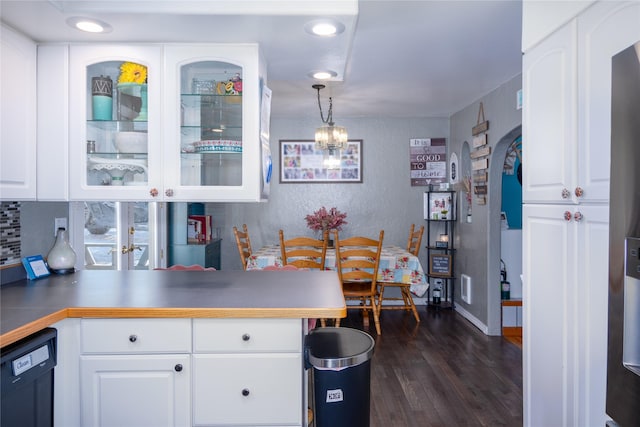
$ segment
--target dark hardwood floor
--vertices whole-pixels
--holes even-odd
[[[521,426],[523,418],[522,409],[522,353],[519,347],[501,337],[486,336],[463,317],[450,310],[433,311],[421,306],[419,310],[421,322],[417,325],[411,313],[393,310],[383,311],[381,315],[382,335],[378,337],[371,321],[368,328],[364,328],[361,313],[349,310],[348,318],[342,320],[342,326],[365,330],[377,341],[371,363],[371,427],[409,426]]]

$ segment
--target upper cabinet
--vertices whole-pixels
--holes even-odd
[[[574,21],[554,33],[525,55],[523,59],[523,87],[524,97],[523,120],[523,158],[528,160],[523,166],[523,202],[528,203],[534,201],[569,202],[577,198],[574,193],[576,182],[576,154],[577,141],[576,118],[577,96],[576,92],[577,64],[576,41],[577,25]],[[526,165],[536,165],[535,169]]]
[[[0,64],[1,68],[0,111],[0,184],[0,199],[5,200],[35,200],[36,196],[36,44],[32,41],[4,25],[0,25]]]
[[[165,46],[165,119],[163,123],[165,171],[165,187],[173,192],[173,197],[182,200],[233,201],[259,201],[261,192],[261,175],[260,112],[262,86],[264,81],[258,46],[254,44],[226,45]]]
[[[639,40],[638,2],[598,2],[526,52],[523,58],[523,90],[524,94],[523,123],[523,158],[527,159],[523,173],[523,202],[528,203],[537,202],[578,204],[586,202],[605,203],[609,201],[611,56]]]
[[[162,105],[162,48],[158,46],[117,45],[111,46],[81,45],[70,48],[70,183],[71,200],[154,200],[163,188],[161,119]]]
[[[71,200],[224,201],[259,201],[261,192],[260,95],[263,76],[258,46],[254,44],[232,45],[74,45],[70,47],[70,196]]]

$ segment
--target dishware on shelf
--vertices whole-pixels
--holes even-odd
[[[111,178],[110,185],[115,186],[120,186],[124,185],[124,178],[127,173],[138,174],[145,174],[145,178],[147,175],[147,159],[110,159],[93,156],[89,156],[87,169],[90,171],[101,171],[109,174]]]
[[[147,132],[133,132],[118,132],[115,136],[115,146],[119,153],[147,153]]]
[[[201,140],[193,143],[194,148],[195,152],[201,153],[205,153],[209,152],[214,153],[242,153],[242,141],[230,140]]]

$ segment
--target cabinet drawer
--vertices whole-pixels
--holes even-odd
[[[191,353],[191,319],[83,319],[81,323],[81,348],[83,353]]]
[[[300,352],[302,339],[302,321],[298,319],[194,319],[194,353],[211,352],[219,353],[240,352]]]
[[[302,385],[303,367],[301,354],[246,354],[210,355],[203,354],[193,355],[193,421],[195,426],[212,425],[300,425],[302,421]]]

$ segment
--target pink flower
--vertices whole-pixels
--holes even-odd
[[[341,230],[341,227],[348,223],[344,220],[348,215],[339,211],[334,207],[329,210],[323,207],[311,214],[306,216],[305,219],[309,228],[312,230],[322,231],[326,229],[330,230],[333,229]]]

